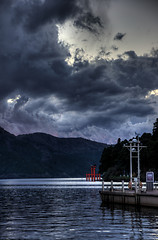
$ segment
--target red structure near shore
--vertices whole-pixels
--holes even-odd
[[[91,174],[86,174],[86,181],[95,181],[93,182],[97,181],[100,181],[101,180],[101,176],[102,175],[98,174],[95,173],[96,165],[92,165],[94,166],[91,166]]]

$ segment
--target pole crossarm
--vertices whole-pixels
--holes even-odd
[[[129,148],[130,151],[130,145],[124,145],[124,147]],[[147,148],[147,146],[141,146],[143,145],[139,146],[140,149],[141,148]],[[137,148],[138,146],[132,145],[132,147]]]

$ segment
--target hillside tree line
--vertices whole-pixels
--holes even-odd
[[[130,164],[130,153],[128,149],[123,146],[129,143],[126,139],[122,141],[121,141],[120,137],[117,142],[117,144],[108,146],[108,147],[104,149],[100,160],[100,164],[99,171],[102,175],[105,181],[113,180],[117,181],[118,180],[129,180]],[[147,148],[143,148],[140,152],[140,158],[141,180],[145,181],[146,172],[149,171],[153,171],[155,174],[155,180],[158,180],[158,117],[153,125],[153,128],[152,133],[143,133],[141,137],[139,139],[142,145],[147,146]],[[132,158],[133,177],[137,177],[137,159]]]

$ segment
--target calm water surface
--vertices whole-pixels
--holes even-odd
[[[99,185],[93,186],[85,185],[76,180],[76,185],[72,184],[72,181],[67,181],[66,186],[60,185],[61,181],[57,184],[53,184],[51,180],[51,184],[45,180],[41,180],[39,185],[39,181],[33,180],[21,181],[19,180],[9,181],[0,182],[0,239],[3,240],[20,240],[27,239],[31,240],[68,239],[86,240],[97,239],[101,240],[104,239],[158,239],[158,210],[147,208],[136,209],[135,207],[125,207],[117,205],[114,206],[102,205],[99,194]]]

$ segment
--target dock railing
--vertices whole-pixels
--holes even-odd
[[[124,192],[125,190],[129,190],[129,182],[123,182],[125,181],[120,182],[116,182],[110,181],[112,182],[106,182],[102,181],[102,190],[105,191],[103,190],[118,191],[122,191]],[[146,189],[146,182],[142,182],[142,184],[140,188],[143,191],[147,190]],[[158,190],[158,182],[154,182],[153,184],[153,188],[154,190]],[[136,189],[136,185],[138,188],[137,182],[133,182],[132,185],[132,189]]]

